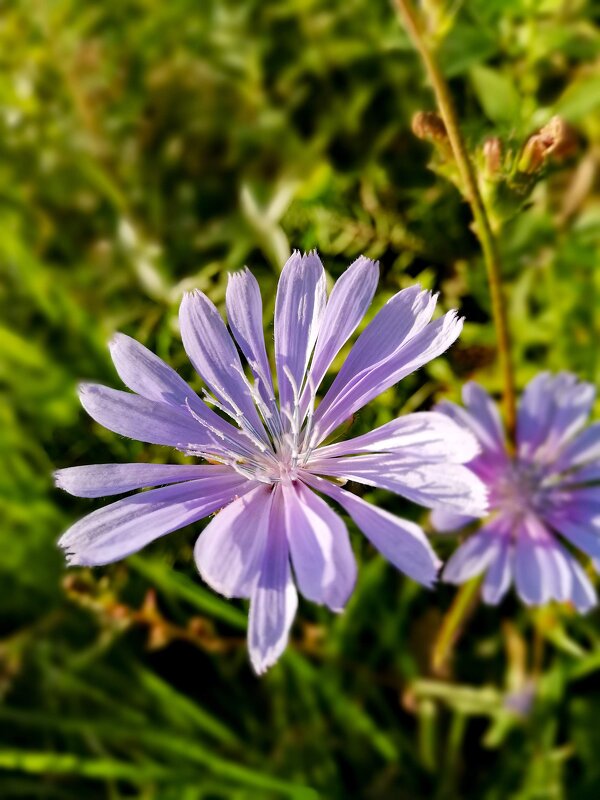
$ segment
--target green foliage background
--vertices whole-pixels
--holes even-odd
[[[94,462],[174,459],[172,452],[121,439],[91,422],[79,407],[75,387],[82,378],[119,386],[105,343],[115,330],[127,331],[192,379],[177,332],[177,306],[184,289],[199,287],[221,304],[228,272],[249,264],[260,280],[269,324],[279,269],[292,248],[317,248],[332,279],[361,252],[381,261],[380,302],[415,281],[441,292],[441,308],[459,307],[468,321],[457,347],[361,412],[355,431],[459,393],[462,382],[474,376],[494,392],[500,391],[484,271],[466,207],[452,184],[427,168],[432,149],[410,133],[413,112],[434,107],[422,69],[387,0],[102,0],[15,0],[2,6],[0,25],[0,798],[213,800],[261,798],[469,798],[535,800],[600,796],[600,631],[598,611],[580,619],[564,606],[529,612],[511,597],[498,609],[475,607],[445,666],[434,671],[430,651],[456,591],[447,585],[428,593],[394,571],[353,531],[361,570],[356,593],[341,617],[302,602],[288,652],[264,679],[252,676],[245,648],[245,608],[212,595],[195,574],[190,550],[202,525],[171,535],[124,563],[95,571],[66,571],[54,542],[69,522],[99,505],[62,495],[52,488],[52,468]],[[439,55],[480,170],[485,137],[501,136],[507,156],[558,112],[577,130],[577,152],[536,177],[524,208],[504,225],[501,239],[519,388],[540,369],[568,369],[598,384],[600,204],[600,10],[593,0],[430,0],[426,4],[439,35]],[[419,518],[419,510],[384,492],[367,496],[395,512]],[[456,543],[439,536],[435,546],[444,557]],[[534,696],[525,715],[513,710]]]

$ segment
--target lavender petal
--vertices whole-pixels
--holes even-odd
[[[370,504],[330,482],[311,474],[303,474],[302,479],[316,490],[330,497],[341,505],[371,542],[381,553],[388,560],[397,568],[416,581],[428,587],[435,582],[438,570],[441,564],[421,528],[414,523],[397,517]]]
[[[600,460],[600,421],[590,425],[581,433],[572,440],[562,451],[558,460],[555,464],[556,471],[561,471],[574,468],[572,467],[583,466]]]
[[[307,467],[312,473],[343,478],[394,492],[416,503],[429,508],[440,507],[460,513],[480,517],[487,511],[487,490],[479,478],[466,467],[460,464],[446,465],[448,464],[407,463],[403,456],[391,454],[342,457],[309,462]]]
[[[315,252],[302,256],[296,250],[284,266],[278,283],[275,311],[275,355],[281,410],[287,421],[293,410],[295,403],[300,401],[300,391],[317,337],[326,302],[325,275],[322,264]]]
[[[282,487],[285,510],[285,523],[294,571],[299,590],[309,600],[326,605],[332,610],[338,612],[343,609],[355,585],[357,570],[346,527],[342,519],[320,498],[301,483]]]
[[[431,525],[437,533],[453,533],[466,525],[475,521],[477,517],[461,514],[439,506],[431,511],[430,520]]]
[[[226,302],[228,321],[236,341],[247,360],[258,383],[259,390],[265,402],[270,406],[274,392],[271,371],[267,354],[263,329],[263,308],[259,285],[252,273],[247,268],[242,271],[229,274],[226,295]]]
[[[312,395],[316,390],[334,359],[363,318],[371,303],[375,292],[379,276],[378,263],[361,256],[342,274],[335,284],[327,302],[317,339],[306,388],[302,400],[302,414],[306,412]]]
[[[597,605],[597,594],[592,584],[579,563],[572,557],[569,562],[572,573],[572,586],[571,601],[580,613],[586,613]]]
[[[600,525],[594,524],[593,517],[586,522],[574,520],[564,513],[559,515],[555,513],[547,516],[546,521],[577,548],[596,561],[600,561]]]
[[[504,454],[506,450],[506,439],[504,429],[497,405],[483,388],[474,382],[469,382],[463,386],[462,395],[464,404],[468,412],[477,425],[477,430],[485,432],[488,449]]]
[[[395,453],[415,462],[424,462],[465,463],[470,461],[479,453],[479,445],[474,435],[457,424],[444,414],[432,411],[409,414],[391,421],[363,435],[317,449],[314,454],[315,458],[342,456],[369,453]]]
[[[452,555],[444,567],[442,577],[445,582],[456,584],[461,584],[482,573],[490,566],[499,555],[502,548],[502,540],[491,531],[484,529],[468,538]]]
[[[381,359],[375,366],[362,370],[345,385],[336,386],[335,381],[319,406],[315,415],[315,428],[320,442],[356,411],[403,378],[441,354],[454,342],[461,332],[463,321],[457,317],[455,312],[451,311],[414,334],[389,357]],[[430,314],[423,310],[422,315]]]
[[[222,418],[206,405],[183,379],[161,359],[134,339],[118,332],[113,338],[110,344],[111,355],[119,376],[125,385],[134,392],[151,401],[169,404],[188,414],[188,408],[203,421],[205,427],[217,432],[216,437],[224,436],[236,451],[247,448],[247,441],[238,429]]]
[[[250,597],[258,578],[264,555],[267,539],[269,518],[272,502],[272,490],[270,486],[260,485],[223,508],[211,521],[197,540],[194,551],[195,562],[202,578],[212,589],[227,597]]]
[[[254,433],[266,441],[266,435],[254,403],[249,385],[246,379],[237,349],[216,307],[201,291],[197,290],[184,296],[180,309],[180,324],[183,343],[189,358],[196,370],[216,397],[241,424],[242,416],[251,427]]]
[[[124,463],[122,464],[108,464],[88,465],[57,470],[54,475],[57,487],[75,496],[93,498],[120,494],[137,489],[221,476],[229,477],[233,472],[228,467],[213,465],[173,465],[138,463]]]
[[[513,563],[514,549],[507,537],[503,537],[500,541],[500,545],[496,554],[493,560],[488,567],[482,588],[482,597],[485,603],[489,605],[495,605],[499,604],[507,592],[510,585],[513,569]]]
[[[81,403],[89,415],[98,423],[116,433],[144,442],[175,447],[182,443],[192,443],[196,445],[206,445],[212,441],[212,436],[187,411],[176,409],[171,405],[147,399],[138,395],[113,389],[95,384],[82,384],[79,391]]]
[[[156,402],[165,403],[185,409],[187,403],[193,406],[202,402],[188,384],[169,366],[161,359],[136,340],[122,333],[116,333],[109,344],[112,359],[120,378],[129,389],[145,398]]]
[[[523,601],[529,605],[541,605],[553,598],[563,597],[562,576],[562,566],[557,552],[559,548],[542,522],[535,517],[529,516],[522,520],[520,529],[516,531],[515,566],[515,580],[517,592]]]
[[[491,481],[509,466],[509,457],[507,451],[503,448],[499,448],[495,435],[484,426],[479,418],[475,416],[466,409],[450,401],[442,401],[436,405],[435,410],[449,417],[463,430],[469,431],[475,436],[482,451],[469,463],[469,467],[484,479]]]
[[[524,392],[519,406],[517,432],[520,455],[525,458],[535,457],[549,461],[555,459],[563,446],[580,430],[589,416],[595,395],[594,387],[590,384],[578,381],[575,375],[564,372],[554,376],[549,373],[540,373],[529,383]]]
[[[207,478],[143,492],[123,499],[93,512],[72,526],[59,540],[59,544],[67,553],[69,563],[86,566],[95,566],[114,562],[136,552],[155,539],[198,520],[226,505],[238,495],[250,490],[256,485],[233,473],[227,477]]]
[[[407,342],[427,325],[434,311],[436,300],[429,292],[423,291],[418,285],[403,290],[392,297],[380,310],[358,338],[351,349],[332,385],[321,402],[315,418],[317,421],[333,405],[340,396],[349,390],[364,374],[369,372],[380,364],[390,360],[401,348]]]
[[[297,592],[293,582],[289,560],[289,549],[285,529],[285,523],[282,494],[277,487],[274,491],[273,502],[270,516],[267,541],[258,580],[251,595],[248,634],[248,643],[251,662],[256,674],[261,674],[274,664],[286,647],[290,630],[297,608]]]

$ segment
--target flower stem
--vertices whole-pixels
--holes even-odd
[[[462,585],[456,594],[449,610],[445,615],[432,649],[431,660],[432,671],[436,674],[443,673],[449,658],[469,616],[474,609],[479,599],[479,592],[482,582],[482,576],[477,576]]]
[[[475,231],[482,249],[489,283],[493,316],[496,330],[499,359],[503,377],[505,419],[510,442],[514,440],[516,421],[516,398],[506,308],[501,279],[501,264],[497,245],[478,186],[475,172],[459,127],[457,116],[449,89],[432,50],[427,43],[423,25],[411,0],[393,0],[397,11],[410,37],[422,60],[435,95],[439,111],[444,123],[452,150],[460,175],[464,196],[471,208],[475,224]]]

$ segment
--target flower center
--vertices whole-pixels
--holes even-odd
[[[529,512],[535,512],[539,507],[541,486],[544,475],[543,470],[537,465],[515,460],[499,479],[494,487],[494,505],[504,512],[513,515],[521,516]]]

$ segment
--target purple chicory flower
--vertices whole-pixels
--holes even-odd
[[[579,562],[565,546],[565,542],[581,550],[600,564],[600,422],[585,427],[595,396],[594,387],[565,372],[554,375],[543,371],[526,386],[519,405],[515,455],[509,454],[499,413],[489,394],[474,382],[463,386],[463,408],[449,402],[442,402],[437,408],[476,435],[482,452],[468,465],[488,487],[491,513],[479,530],[458,548],[445,566],[443,579],[456,585],[485,572],[482,590],[483,598],[489,604],[498,604],[514,579],[517,594],[527,605],[540,605],[552,600],[569,601],[582,613],[596,604],[596,593]],[[437,508],[432,515],[433,526],[440,532],[453,532],[474,519]]]
[[[199,290],[184,296],[180,311],[181,334],[187,354],[207,387],[202,400],[170,367],[135,340],[118,333],[110,345],[118,375],[133,394],[91,384],[80,387],[82,405],[97,422],[115,432],[142,441],[169,446],[212,463],[188,465],[134,464],[81,466],[57,471],[56,485],[79,497],[100,497],[158,485],[164,487],[133,495],[96,511],[72,526],[60,539],[70,564],[99,565],[121,559],[161,536],[217,512],[195,544],[195,560],[201,576],[216,591],[228,597],[250,598],[249,647],[253,669],[262,674],[284,650],[297,604],[296,586],[305,597],[340,612],[355,584],[356,567],[345,523],[319,495],[335,500],[378,549],[399,569],[428,587],[435,581],[439,563],[421,528],[370,504],[340,487],[343,478],[388,489],[426,507],[450,506],[463,513],[482,514],[486,508],[485,487],[461,462],[470,460],[478,449],[475,439],[440,413],[413,413],[348,441],[322,446],[323,440],[366,403],[444,351],[458,336],[463,324],[453,311],[431,323],[436,298],[414,286],[394,295],[359,336],[332,385],[315,410],[316,390],[337,354],[355,330],[371,303],[378,279],[378,264],[362,257],[353,263],[326,298],[324,269],[316,253],[294,253],[284,267],[278,285],[275,310],[275,358],[280,400],[276,398],[262,327],[262,303],[258,283],[248,269],[230,276],[225,303],[233,339],[214,304]],[[237,348],[246,358],[254,380],[246,376]]]

